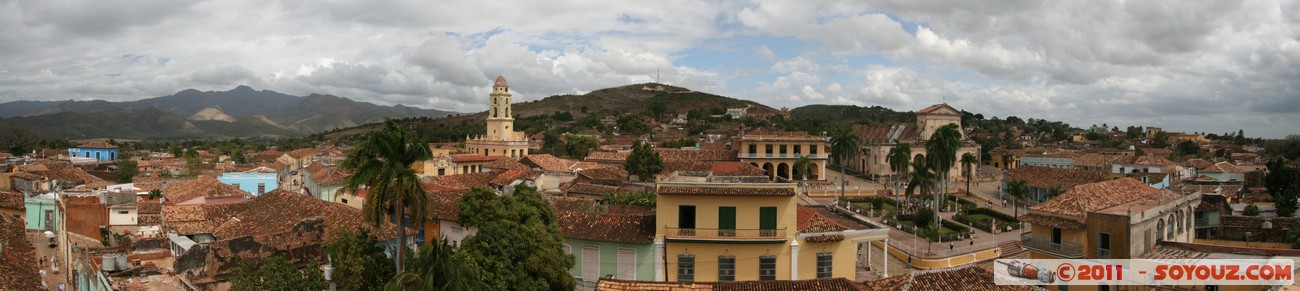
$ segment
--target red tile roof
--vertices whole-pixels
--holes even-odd
[[[485,156],[469,154],[467,155],[452,155],[451,157],[454,163],[473,163],[488,162],[509,158],[502,156]]]
[[[24,221],[16,218],[0,215],[0,245],[3,245],[3,251],[0,251],[0,290],[39,290],[41,280],[37,266],[37,261],[33,246],[28,239]]]
[[[558,158],[548,154],[530,154],[522,159],[521,162],[532,167],[539,168],[546,171],[557,172],[572,173],[580,169],[593,169],[608,166],[599,164],[592,162],[582,162]]]
[[[18,209],[20,210],[25,209],[25,197],[23,193],[6,189],[0,189],[0,208],[7,209]]]
[[[1218,162],[1209,167],[1204,168],[1199,170],[1199,172],[1206,173],[1247,173],[1248,171],[1242,169],[1228,162]]]
[[[212,177],[208,176],[200,176],[196,179],[168,186],[163,190],[163,194],[166,199],[167,204],[172,205],[184,202],[201,197],[213,198],[232,197],[242,197],[250,194],[232,185],[224,184]]]
[[[315,148],[302,148],[304,149],[299,149],[288,152],[287,155],[295,159],[304,159],[302,158],[318,155],[320,154],[320,151]]]
[[[624,167],[616,166],[611,167],[606,167],[593,169],[589,169],[578,172],[578,175],[590,179],[599,181],[602,180],[623,181],[627,181],[629,177],[629,174]]]
[[[842,231],[848,228],[831,221],[827,218],[813,209],[803,205],[799,205],[797,215],[797,224],[799,232],[833,232]]]
[[[204,233],[213,233],[217,227],[247,207],[247,201],[238,203],[205,205],[194,205],[180,206],[168,205],[162,208],[162,220],[167,228],[173,230],[182,235]]]
[[[919,114],[927,114],[934,113],[941,109],[947,109],[956,112],[962,112],[956,109],[945,103],[938,104],[932,105],[918,111],[916,112]]]
[[[440,176],[431,176],[426,178],[426,188],[433,186],[439,186],[454,189],[469,189],[477,187],[488,187],[490,183],[497,175],[497,173],[491,172],[485,172],[481,173],[475,173]]]
[[[932,290],[945,291],[970,290],[974,291],[981,290],[1041,290],[1033,286],[999,285],[993,282],[994,274],[992,269],[975,264],[971,264],[963,266],[950,268],[918,271],[877,280],[864,282],[866,290]]]
[[[483,168],[502,171],[509,170],[528,170],[532,168],[513,159],[499,159],[482,165]]]
[[[620,192],[619,187],[606,185],[583,183],[572,183],[563,188],[563,192],[570,194],[602,195]]]
[[[1068,169],[1062,169],[1032,166],[1023,166],[1007,171],[1007,177],[1003,180],[1008,182],[1020,180],[1026,181],[1029,187],[1048,189],[1055,187],[1059,187],[1062,191],[1066,191],[1078,185],[1083,184],[1105,181],[1106,177],[1102,173],[1095,171]]]
[[[266,235],[284,232],[303,219],[318,217],[324,217],[326,229],[326,242],[332,241],[333,237],[337,230],[348,229],[369,229],[371,233],[377,233],[365,219],[361,210],[342,204],[330,202],[282,190],[275,190],[244,202],[244,209],[228,219],[218,220],[221,224],[212,231],[219,238],[230,238],[249,235]],[[395,236],[397,228],[394,224],[384,223],[384,229],[388,236]]]
[[[430,218],[448,221],[457,221],[460,210],[459,204],[467,190],[452,190],[450,191],[433,191],[429,193],[427,210]]]
[[[779,290],[824,291],[857,290],[895,290],[893,289],[877,289],[865,288],[862,283],[855,282],[844,278],[830,278],[798,280],[752,281],[722,282],[676,282],[642,281],[602,278],[596,283],[595,291],[619,291],[642,290],[677,291],[744,290]]]
[[[795,191],[794,187],[777,186],[777,187],[768,186],[752,187],[736,187],[732,185],[728,185],[724,187],[710,186],[684,185],[660,184],[658,191],[658,195],[709,195],[732,196],[791,196],[795,195]]]
[[[307,171],[312,181],[319,185],[340,185],[344,183],[349,175],[349,172],[335,167],[323,167],[315,171]]]
[[[1032,211],[1037,211],[1082,219],[1085,211],[1101,211],[1112,207],[1157,195],[1164,192],[1132,178],[1122,178],[1114,180],[1079,185],[1043,203],[1028,207]]]
[[[655,234],[655,214],[647,208],[641,208],[640,212],[626,213],[611,213],[604,211],[604,207],[597,204],[592,200],[564,197],[551,197],[551,204],[557,218],[557,224],[565,238],[635,244],[652,244]],[[571,203],[559,203],[562,201]]]
[[[766,172],[762,169],[754,166],[752,164],[740,162],[714,162],[711,164],[710,171],[716,176],[766,176]]]
[[[79,148],[106,148],[110,149],[117,148],[117,146],[112,145],[106,142],[100,141],[94,141],[96,142],[91,142],[83,144],[80,145]]]
[[[505,186],[519,180],[530,180],[535,179],[540,176],[540,172],[529,170],[510,170],[502,172],[491,172],[497,175],[489,182],[489,185],[496,186]]]

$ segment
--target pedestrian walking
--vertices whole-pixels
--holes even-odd
[[[950,251],[954,249],[955,247],[955,246],[951,241],[950,243]]]

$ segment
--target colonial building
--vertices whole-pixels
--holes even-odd
[[[890,167],[887,157],[890,150],[899,142],[909,143],[912,156],[926,155],[925,144],[938,129],[949,124],[961,125],[961,112],[945,103],[933,105],[916,112],[917,121],[913,123],[855,125],[852,133],[858,137],[862,151],[856,160],[851,160],[847,163],[848,167],[863,174],[875,176],[892,176],[896,175]],[[967,153],[980,157],[980,146],[967,137],[963,130],[961,140],[961,146],[956,152],[957,159]],[[950,181],[957,181],[964,176],[962,163],[954,163],[948,173]],[[1004,162],[998,166],[1011,167]]]
[[[712,282],[767,280],[798,280],[820,278],[855,278],[859,244],[874,240],[888,240],[888,230],[876,228],[822,206],[803,206],[798,204],[795,183],[728,183],[662,182],[657,185],[657,195],[655,248],[664,262],[655,274],[664,280],[676,282]]]
[[[808,180],[825,180],[824,172],[829,156],[829,148],[828,139],[823,136],[815,136],[800,132],[773,132],[765,131],[760,128],[743,134],[736,138],[738,156],[741,161],[765,170],[770,178],[794,179],[795,175],[794,163],[801,157],[807,157],[813,161]]]
[[[467,137],[465,145],[468,151],[472,154],[484,156],[503,156],[518,159],[528,155],[529,147],[528,136],[522,131],[514,131],[513,126],[513,119],[511,111],[511,94],[508,90],[507,81],[501,76],[497,76],[490,95],[490,106],[487,112],[486,125],[486,135]]]
[[[103,162],[117,160],[118,150],[116,146],[103,142],[90,142],[79,146],[68,149],[68,156],[71,158],[88,158]]]
[[[1022,235],[1022,243],[1030,252],[1029,259],[1123,259],[1136,258],[1153,248],[1161,241],[1190,242],[1194,239],[1195,221],[1193,217],[1194,210],[1200,202],[1201,195],[1153,188],[1133,178],[1123,178],[1115,180],[1079,185],[1048,201],[1028,208],[1029,212],[1021,216],[1021,220],[1030,225],[1030,232]]]

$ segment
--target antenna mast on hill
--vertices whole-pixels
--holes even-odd
[[[656,72],[656,78],[655,83],[659,84],[660,82],[660,69],[657,69]]]

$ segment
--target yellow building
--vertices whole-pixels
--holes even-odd
[[[1029,212],[1020,217],[1028,226],[1031,232],[1022,235],[1022,244],[1029,250],[1031,259],[1125,259],[1134,258],[1153,249],[1155,245],[1162,241],[1190,242],[1194,239],[1193,210],[1200,201],[1199,193],[1189,194],[1154,188],[1131,177],[1079,185],[1043,203],[1029,207]]]
[[[877,229],[854,219],[840,215],[824,206],[802,206],[797,203],[796,185],[787,183],[700,183],[664,182],[657,185],[656,251],[665,259],[657,268],[661,280],[681,282],[776,280],[795,280],[821,278],[855,278],[859,244],[874,240],[887,240],[888,229]]]
[[[485,135],[471,137],[467,137],[465,146],[471,154],[485,156],[503,156],[518,159],[528,155],[529,143],[527,136],[523,131],[513,131],[513,119],[511,109],[511,97],[506,80],[501,76],[497,76],[490,95],[490,106],[487,112]]]
[[[810,171],[809,180],[825,180],[824,172],[829,156],[829,146],[827,137],[810,135],[802,132],[769,132],[760,128],[743,134],[736,138],[738,154],[740,160],[765,170],[770,178],[774,179],[778,177],[789,180],[795,177],[794,164],[799,158],[805,156],[812,160],[813,164]]]

